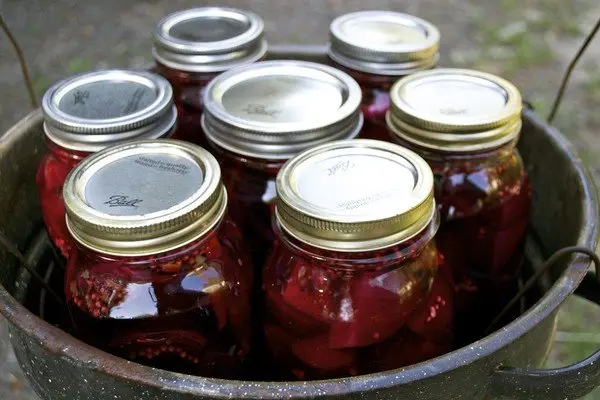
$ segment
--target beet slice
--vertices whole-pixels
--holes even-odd
[[[292,352],[295,357],[306,366],[325,372],[340,371],[348,371],[348,374],[352,374],[352,371],[356,371],[356,352],[351,349],[333,349],[329,347],[329,339],[328,335],[322,335],[311,338],[297,340],[292,343]]]
[[[367,364],[367,368],[365,372],[372,372],[389,370],[403,367],[421,362],[441,355],[451,350],[450,343],[438,343],[424,339],[407,329],[401,332],[395,337],[388,340],[373,347],[369,355],[371,362]]]
[[[299,337],[313,336],[317,334],[323,333],[328,330],[329,325],[322,320],[313,318],[299,311],[295,308],[290,306],[283,301],[281,295],[275,290],[266,290],[266,302],[267,314],[286,331],[290,332]]]
[[[363,273],[352,279],[349,294],[344,295],[341,299],[336,321],[332,323],[329,339],[329,345],[336,349],[368,346],[386,339],[394,335],[407,321],[407,317],[416,307],[426,294],[429,286],[429,280],[417,274],[408,273],[403,267],[384,273]],[[410,285],[414,288],[409,292],[402,290]]]
[[[334,294],[331,285],[331,280],[328,275],[326,270],[301,263],[294,265],[294,266],[282,292],[282,299],[285,304],[310,317],[316,320],[326,322],[332,319],[332,315],[338,310],[335,305]]]
[[[452,339],[452,332],[454,317],[454,294],[451,271],[447,265],[443,264],[438,268],[438,273],[434,281],[430,292],[426,300],[418,306],[416,310],[409,316],[407,324],[412,331],[434,342],[446,342]]]

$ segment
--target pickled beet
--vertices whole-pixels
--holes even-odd
[[[453,296],[451,276],[447,271],[438,271],[438,254],[428,229],[408,241],[393,247],[375,251],[355,253],[334,252],[315,248],[291,238],[277,226],[277,239],[265,267],[263,284],[266,295],[266,320],[264,329],[267,345],[283,379],[321,379],[349,376],[405,366],[449,351],[452,342]],[[382,346],[388,346],[396,352],[381,358],[381,362],[374,356]],[[409,343],[409,347],[398,346],[396,340]],[[411,352],[411,357],[403,356],[404,352]]]
[[[65,289],[77,335],[89,343],[113,353],[151,366],[210,377],[243,378],[245,360],[250,350],[250,287],[252,283],[251,266],[248,254],[244,252],[241,235],[231,221],[225,219],[210,233],[189,245],[167,253],[142,257],[122,257],[108,256],[78,247],[71,255],[67,268]]]

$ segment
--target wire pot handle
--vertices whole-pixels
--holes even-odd
[[[554,369],[543,369],[517,368],[506,366],[501,366],[491,375],[491,382],[487,393],[490,398],[507,399],[558,400],[579,398],[589,393],[600,385],[600,348],[587,358],[572,365]],[[588,274],[575,293],[588,300],[600,306],[600,262],[595,252],[584,247],[573,246],[560,249],[539,266],[538,272],[529,279],[521,291],[532,286],[535,281],[556,262],[566,256],[579,253],[587,255],[595,264],[596,275]],[[517,295],[506,307],[503,313],[515,305],[521,295]]]
[[[597,33],[600,29],[600,17],[594,26],[587,36],[579,49],[569,64],[561,80],[561,83],[550,112],[547,117],[547,120],[551,125],[556,115],[567,87],[571,75],[578,63]]]
[[[7,37],[17,56],[21,69],[25,85],[28,91],[29,96],[31,105],[34,109],[38,107],[37,97],[31,80],[28,68],[22,49],[18,43],[16,39],[0,14],[0,27]]]

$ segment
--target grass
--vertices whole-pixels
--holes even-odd
[[[555,66],[556,58],[553,42],[558,37],[579,37],[582,33],[580,27],[580,21],[592,4],[592,0],[500,0],[493,5],[488,4],[478,19],[474,21],[475,31],[473,35],[478,55],[472,60],[468,60],[473,67],[499,74],[510,79],[514,79],[525,72]],[[488,18],[493,12],[495,19]]]
[[[65,72],[69,75],[71,75],[91,70],[94,66],[94,64],[91,60],[83,58],[76,58],[69,61],[65,68]]]
[[[570,365],[584,359],[600,348],[600,340],[595,340],[596,335],[600,330],[600,307],[580,298],[574,297],[566,302],[560,309],[559,314],[557,332],[557,339],[553,346],[551,353],[545,368],[557,368]],[[582,398],[588,400],[596,400],[600,399],[600,388]],[[582,336],[586,340],[580,340]]]

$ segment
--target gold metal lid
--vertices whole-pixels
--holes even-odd
[[[447,152],[469,152],[491,150],[514,140],[520,135],[521,123],[522,100],[519,90],[510,82],[488,73],[461,69],[439,69],[430,71],[416,73],[397,82],[390,90],[391,106],[386,118],[391,132],[404,140],[424,148]]]
[[[288,159],[306,149],[329,141],[355,138],[361,130],[363,120],[360,108],[362,94],[358,83],[347,74],[332,67],[311,62],[293,61],[266,61],[230,70],[213,79],[204,92],[204,113],[202,119],[203,130],[209,139],[220,147],[241,155],[266,159]]]
[[[198,239],[212,229],[223,217],[227,202],[227,194],[221,182],[220,168],[215,158],[201,147],[175,140],[150,140],[127,143],[110,148],[88,157],[70,173],[64,185],[63,192],[67,215],[67,225],[75,240],[93,250],[106,254],[125,256],[138,256],[159,253],[177,248]]]
[[[283,229],[298,240],[319,248],[341,251],[365,251],[387,247],[406,241],[426,228],[436,213],[433,195],[433,174],[427,163],[417,154],[400,146],[375,140],[359,139],[329,143],[307,150],[287,162],[279,172],[276,183],[278,198],[276,217]]]
[[[346,67],[360,71],[382,75],[401,76],[407,75],[417,71],[429,69],[437,64],[439,57],[440,32],[435,26],[426,21],[411,15],[389,11],[362,11],[343,15],[335,19],[330,26],[330,44],[329,55],[333,60]]]
[[[262,19],[254,13],[233,8],[219,7],[201,7],[176,12],[165,17],[158,23],[154,33],[154,43],[153,54],[155,59],[162,64],[175,69],[184,71],[209,73],[221,72],[234,67],[255,62],[262,58],[267,50],[267,43],[263,36],[264,24]]]

